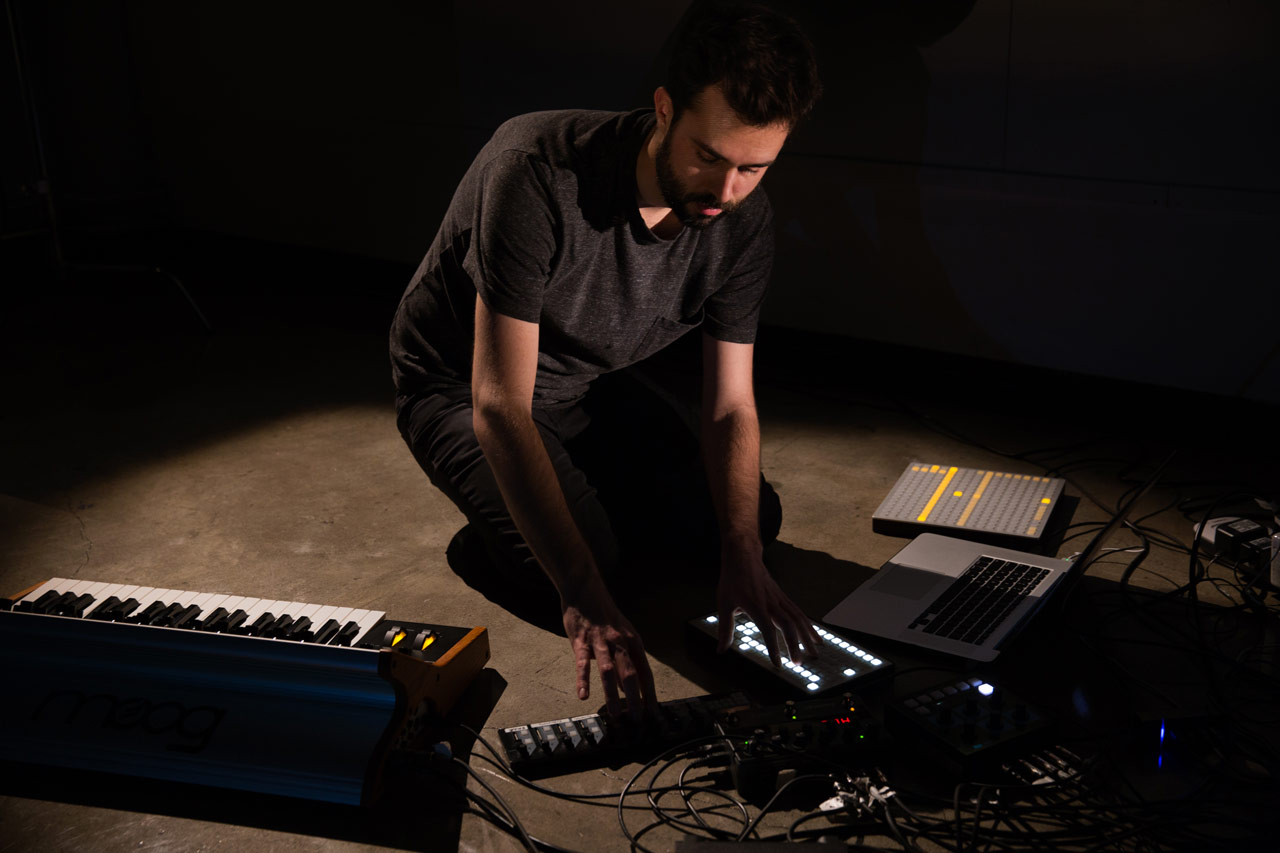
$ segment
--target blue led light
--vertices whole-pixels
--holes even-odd
[[[984,696],[991,696],[995,691],[995,687],[985,682],[977,686],[978,691]]]

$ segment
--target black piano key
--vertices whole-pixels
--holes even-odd
[[[24,601],[20,602],[17,608],[20,612],[29,612],[44,613],[47,606],[58,598],[59,594],[53,590],[49,590],[33,601]]]
[[[264,636],[273,637],[283,637],[295,621],[291,615],[287,614],[283,614],[264,630]]]
[[[122,602],[113,595],[91,614],[91,618],[107,621],[123,621],[141,605],[136,598],[131,598]],[[115,598],[114,603],[110,598]]]
[[[85,593],[76,598],[68,607],[66,615],[82,618],[89,606],[93,604],[96,599],[89,594]]]
[[[89,618],[97,620],[108,620],[112,618],[112,614],[117,607],[122,604],[118,596],[112,595],[105,599],[93,612],[89,614]]]
[[[227,633],[247,633],[242,626],[247,619],[247,612],[242,609],[236,609],[227,619],[226,627],[222,630]]]
[[[152,621],[165,609],[166,605],[160,601],[154,601],[136,615],[128,620],[140,624],[152,624]]]
[[[171,603],[163,608],[157,615],[152,618],[148,624],[159,626],[169,626],[176,617],[183,609],[182,605],[175,603]]]
[[[224,607],[218,607],[207,616],[198,626],[199,630],[205,631],[216,632],[223,631],[228,622],[229,613]]]
[[[194,628],[198,627],[198,623],[197,618],[202,610],[196,605],[192,604],[183,609],[174,617],[170,623],[170,627],[179,628]]]
[[[264,612],[250,625],[246,629],[249,634],[255,636],[264,636],[265,631],[276,621],[276,617],[269,612]]]
[[[53,602],[52,600],[45,612],[52,615],[65,615],[70,607],[77,598],[72,592],[61,593]]]
[[[348,621],[334,637],[330,644],[340,646],[349,646],[358,638],[360,627],[358,623],[354,621]]]
[[[308,617],[299,617],[283,636],[287,639],[295,641],[304,641],[311,636],[309,629],[312,623]]]
[[[336,620],[331,618],[316,631],[311,641],[320,644],[327,644],[332,640],[339,630],[340,626]]]

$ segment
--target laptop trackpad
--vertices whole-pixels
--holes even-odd
[[[939,582],[949,580],[944,576],[930,572],[897,566],[893,571],[885,572],[874,578],[869,589],[876,592],[915,600],[922,598],[930,592]]]

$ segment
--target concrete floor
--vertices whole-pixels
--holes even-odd
[[[36,297],[8,324],[0,486],[0,592],[9,593],[56,576],[382,609],[397,617],[458,626],[487,625],[493,650],[476,704],[486,737],[503,727],[594,711],[599,696],[582,705],[573,695],[573,662],[566,640],[521,621],[464,585],[445,566],[444,548],[463,519],[430,484],[404,447],[394,425],[384,341],[385,321],[402,285],[401,270],[350,263],[369,289],[349,313],[331,290],[314,299],[303,282],[331,264],[323,258],[262,253],[247,279],[226,259],[184,268],[217,329],[206,335],[163,280],[83,279]],[[759,377],[764,470],[783,498],[785,522],[770,562],[784,587],[816,618],[902,546],[903,540],[871,533],[871,514],[911,459],[1031,472],[1037,466],[987,449],[1030,450],[1089,441],[1075,449],[1040,457],[1046,465],[1069,464],[1072,496],[1088,495],[1109,506],[1170,447],[1182,448],[1162,487],[1143,504],[1153,511],[1174,501],[1276,483],[1247,439],[1272,412],[1234,402],[1029,371],[991,368],[934,355],[893,369],[904,354],[863,344],[842,355],[829,340],[812,343],[828,370],[801,371],[804,337],[768,330],[761,341]],[[518,850],[520,843],[475,814],[460,816],[447,793],[427,793],[410,808],[373,812],[74,773],[12,768],[0,796],[0,850]],[[743,688],[773,695],[764,685],[738,683],[693,661],[683,645],[682,621],[713,609],[713,583],[695,578],[674,581],[623,603],[646,638],[661,699]],[[514,807],[532,834],[573,850],[627,850],[614,809],[570,803],[519,787],[473,756],[470,765]],[[1136,583],[1160,590],[1186,574],[1185,555],[1157,549],[1134,577]],[[567,792],[618,791],[630,770],[575,773],[546,783]],[[1167,508],[1144,524],[1188,543],[1190,520]],[[672,850],[677,836],[666,829],[644,837],[650,849]],[[1084,497],[1074,520],[1101,520],[1104,511]],[[785,827],[800,811],[784,811],[763,823],[771,832]],[[1124,563],[1121,555],[1107,558],[1095,573],[1115,577]],[[300,299],[334,309],[293,311]],[[286,286],[277,275],[287,269],[298,278]],[[634,811],[631,826],[643,826],[648,816]]]

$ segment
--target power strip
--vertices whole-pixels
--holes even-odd
[[[604,766],[620,767],[628,763],[647,760],[678,744],[715,734],[717,723],[749,708],[751,704],[741,692],[688,698],[659,703],[657,716],[634,722],[625,717],[612,717],[598,713],[501,729],[498,738],[514,771],[527,778],[539,778]]]

